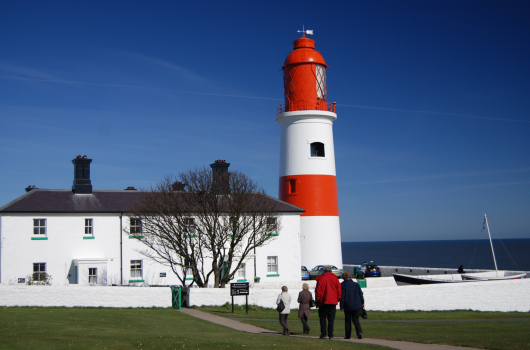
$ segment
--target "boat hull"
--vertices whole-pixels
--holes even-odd
[[[457,280],[439,279],[429,278],[416,276],[397,274],[392,274],[397,285],[422,285],[429,284],[452,283],[458,283],[465,282],[462,280]]]
[[[518,279],[522,279],[526,278],[526,272],[522,273],[510,275],[496,276],[474,275],[464,275],[466,274],[461,275],[463,280],[474,281],[494,281],[507,280]]]

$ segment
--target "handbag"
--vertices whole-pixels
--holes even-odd
[[[363,308],[361,313],[361,317],[364,319],[367,319],[367,314],[365,309]]]
[[[310,308],[311,308],[316,306],[315,302],[313,298],[311,298],[309,304]]]
[[[277,307],[276,310],[281,313],[285,308],[285,304],[284,304],[283,300],[279,300],[281,301],[279,302]]]

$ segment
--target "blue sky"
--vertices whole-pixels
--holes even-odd
[[[227,2],[211,1],[182,2],[172,1],[0,1],[0,207],[23,194],[26,186],[55,189],[71,188],[73,177],[72,159],[79,154],[92,158],[92,185],[96,189],[146,188],[167,175],[224,159],[231,163],[231,169],[246,172],[272,195],[277,196],[279,164],[279,124],[275,122],[276,108],[283,100],[282,65],[302,27],[314,30],[316,46],[327,62],[328,101],[336,101],[338,118],[334,127],[342,241],[376,241],[486,238],[481,230],[483,213],[487,213],[495,238],[530,238],[530,3],[523,1],[244,1]]]

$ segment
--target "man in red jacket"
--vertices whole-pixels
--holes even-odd
[[[332,273],[332,269],[331,266],[325,266],[324,273],[316,278],[317,283],[315,291],[316,306],[319,308],[318,312],[320,321],[321,331],[320,339],[326,339],[326,327],[329,339],[333,339],[334,322],[336,311],[336,307],[341,298],[341,285],[336,275]],[[326,326],[326,318],[329,324]]]

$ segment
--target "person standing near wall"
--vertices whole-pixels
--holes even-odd
[[[290,331],[288,327],[288,317],[290,313],[290,310],[291,296],[289,295],[287,286],[283,286],[282,288],[282,292],[278,297],[276,303],[278,306],[280,303],[282,300],[285,307],[280,313],[279,316],[280,325],[281,324],[283,328],[283,335],[291,336],[290,335]]]
[[[354,282],[350,273],[344,272],[342,276],[344,281],[341,284],[341,290],[342,294],[340,302],[340,309],[344,310],[345,318],[345,339],[351,339],[351,323],[353,321],[358,339],[363,339],[361,324],[360,326],[359,318],[364,307],[364,300],[363,293],[358,283]]]
[[[299,308],[298,315],[303,325],[303,334],[309,334],[310,328],[307,323],[307,319],[311,317],[310,302],[313,298],[311,293],[309,290],[309,286],[306,282],[303,285],[303,290],[299,294],[298,298]]]
[[[336,275],[332,273],[332,269],[331,266],[324,266],[324,273],[316,278],[317,284],[315,290],[316,305],[318,309],[321,331],[320,339],[325,339],[327,334],[330,340],[334,337],[334,322],[336,311],[336,307],[341,299],[341,285]],[[328,324],[326,326],[326,319]]]

